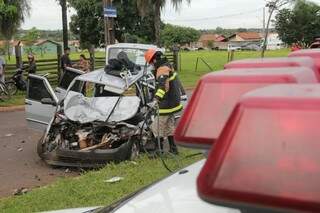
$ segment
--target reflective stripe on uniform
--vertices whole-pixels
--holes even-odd
[[[183,109],[183,105],[181,103],[180,105],[174,108],[168,109],[159,109],[159,113],[162,114],[168,114],[173,113],[179,111]]]
[[[158,89],[156,95],[157,96],[161,98],[163,98],[166,93],[164,90],[160,89]]]
[[[169,81],[171,81],[175,80],[175,79],[177,75],[176,71],[169,79]]]

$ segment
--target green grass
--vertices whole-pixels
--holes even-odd
[[[137,162],[136,165],[131,162],[124,162],[116,165],[111,164],[98,171],[91,171],[75,178],[62,178],[48,186],[36,189],[22,196],[0,199],[0,206],[1,212],[34,212],[69,208],[95,206],[107,206],[124,197],[156,181],[169,175],[169,172],[162,166],[160,159],[150,159],[143,155]],[[184,158],[195,151],[185,150],[180,154],[179,159],[181,162],[181,167],[184,167],[202,158],[202,157]],[[114,184],[106,183],[104,181],[116,176],[124,177],[123,181]],[[177,161],[171,157],[167,161],[171,168],[178,168]]]
[[[199,79],[204,75],[212,71],[199,59],[198,69],[196,72],[196,64],[197,58],[201,58],[205,61],[212,67],[214,71],[222,70],[225,63],[227,63],[228,54],[227,51],[192,51],[188,52],[181,52],[181,71],[179,75],[183,83],[187,87],[194,87]],[[238,52],[235,52],[235,56],[234,60],[248,58],[259,58],[261,53],[254,51],[242,51]],[[283,50],[269,51],[266,52],[266,57],[284,57],[288,55],[289,51],[288,49],[281,49]]]
[[[25,97],[25,92],[23,92],[19,91],[16,95],[11,97],[9,100],[3,101],[0,100],[0,107],[13,106],[15,106],[24,105]]]

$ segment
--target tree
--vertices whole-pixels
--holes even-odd
[[[141,15],[144,16],[147,14],[154,14],[154,23],[155,39],[155,43],[159,46],[161,46],[160,34],[161,30],[161,10],[169,0],[168,1],[164,0],[137,0],[137,5]],[[178,10],[180,7],[183,0],[170,0],[170,1],[175,9]],[[190,3],[191,0],[185,0],[189,3]]]
[[[272,16],[274,12],[274,11],[278,10],[283,6],[291,2],[293,2],[296,0],[271,0],[267,2],[266,7],[269,8],[269,16],[267,22],[264,39],[262,48],[261,57],[264,58],[265,52],[267,47],[267,43],[269,31],[269,28]]]
[[[275,28],[278,33],[281,40],[287,44],[290,45],[297,43],[305,47],[307,47],[313,42],[314,38],[320,35],[320,6],[314,3],[303,0],[298,0],[292,10],[288,9],[284,9],[280,10],[276,17]]]
[[[192,28],[187,27],[175,26],[167,23],[161,33],[161,43],[165,45],[166,47],[170,47],[177,44],[182,45],[188,44],[192,42],[194,42],[198,40],[200,36],[200,32]]]
[[[90,48],[91,44],[97,47],[104,45],[104,28],[103,5],[101,0],[68,0],[69,4],[77,11],[77,14],[71,17],[70,29],[80,40],[81,48]],[[152,26],[153,20],[153,16],[151,15],[144,17],[139,16],[136,0],[114,0],[112,5],[118,9],[118,16],[115,20],[116,26],[116,32],[115,34],[116,38],[119,42],[128,41],[144,43],[150,42],[154,40],[154,31]]]
[[[63,42],[64,48],[68,47],[68,25],[67,8],[67,0],[59,0],[59,3],[61,7],[62,13],[62,18],[63,34]]]
[[[104,31],[102,7],[102,0],[69,0],[70,5],[77,11],[77,15],[72,15],[71,20],[70,27],[71,31],[79,37],[82,50],[83,49],[89,49],[93,46],[98,47],[104,42]]]
[[[6,40],[6,48],[8,52],[9,58],[10,56],[10,47],[9,43],[13,36],[15,32],[16,32],[27,15],[29,15],[30,8],[29,4],[29,0],[0,0],[0,32]]]
[[[22,38],[25,42],[26,45],[31,45],[40,38],[40,32],[37,28],[33,27],[32,29],[28,30],[26,34]]]
[[[34,27],[32,29],[28,30],[26,34],[22,37],[22,39],[28,47],[27,50],[28,54],[30,52],[32,53],[33,51],[32,46],[40,37],[40,31]]]

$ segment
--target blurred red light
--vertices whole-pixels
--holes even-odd
[[[241,69],[233,69],[217,72],[204,76],[200,81],[177,127],[175,135],[176,140],[180,145],[189,146],[196,148],[209,148],[219,136],[238,100],[242,95],[249,91],[271,85],[271,84],[288,83],[318,83],[313,71],[308,68],[300,67],[288,67],[286,68],[277,68]]]
[[[302,212],[320,212],[320,157],[319,153],[320,145],[320,133],[319,129],[320,117],[320,85],[275,85],[247,93],[239,102],[217,142],[209,155],[208,159],[197,181],[199,195],[206,201],[227,206],[237,207],[274,209],[289,212],[295,211]]]
[[[309,57],[313,59],[316,67],[318,71],[319,74],[320,72],[320,49],[305,49],[301,50],[295,51],[289,54],[289,57]]]
[[[229,63],[224,66],[225,69],[240,68],[266,68],[285,67],[307,67],[313,70],[314,70],[316,76],[319,82],[320,82],[320,71],[314,61],[314,60],[309,57],[291,57],[289,58],[277,58],[251,59],[247,59],[234,61]]]

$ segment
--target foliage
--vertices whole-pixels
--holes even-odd
[[[27,31],[27,32],[22,38],[26,45],[31,45],[35,43],[40,37],[40,32],[37,28],[33,27],[33,28]]]
[[[77,11],[77,15],[73,15],[71,18],[70,28],[72,32],[78,36],[80,40],[81,46],[84,49],[89,49],[93,45],[96,47],[100,47],[104,40],[104,28],[102,14],[102,0],[69,0],[70,5]]]
[[[68,0],[69,4],[77,11],[77,15],[71,16],[71,21],[70,28],[73,33],[77,35],[80,40],[82,48],[89,48],[91,44],[97,47],[104,45],[104,22],[102,6],[102,0]],[[116,28],[115,36],[120,43],[128,40],[146,43],[154,40],[154,31],[151,26],[153,18],[151,14],[145,17],[139,16],[138,10],[136,4],[136,0],[114,0],[113,5],[118,9],[118,16],[115,20]]]
[[[211,49],[214,47],[214,42],[212,41],[208,41],[208,48]]]
[[[288,9],[284,9],[280,10],[276,17],[275,26],[276,30],[279,34],[280,39],[286,43],[290,45],[294,43],[297,43],[303,46],[309,46],[313,42],[314,38],[320,35],[320,6],[314,3],[303,0],[298,0],[292,10]]]
[[[200,32],[192,28],[186,27],[177,26],[169,24],[166,24],[164,28],[161,33],[161,40],[163,44],[167,47],[169,47],[177,44],[181,45],[188,44],[192,42],[194,42],[198,40],[200,36]]]
[[[29,1],[27,0],[0,0],[0,32],[7,40],[11,39],[13,35],[20,26],[21,24],[24,20],[26,15],[28,15],[30,10]]]
[[[154,41],[155,35],[154,29],[152,25],[153,21],[154,14],[149,14],[145,16],[140,16],[137,6],[137,0],[113,0],[113,5],[117,8],[118,12],[118,16],[116,20],[117,27],[116,36],[117,40],[121,42],[121,41],[128,42],[131,40],[135,41],[135,40],[139,43],[150,43]]]
[[[29,0],[0,0],[0,33],[6,40],[6,49],[9,56],[10,58],[10,47],[9,42],[12,37],[19,27],[29,13],[30,8],[29,4]]]
[[[153,21],[155,36],[155,43],[159,46],[161,46],[160,33],[161,35],[161,10],[166,4],[167,3],[171,2],[174,8],[177,10],[179,9],[183,1],[183,0],[167,0],[169,1],[163,0],[137,0],[137,6],[139,11],[142,16],[145,16],[149,14],[153,14]],[[186,2],[190,3],[191,0],[185,0]]]

